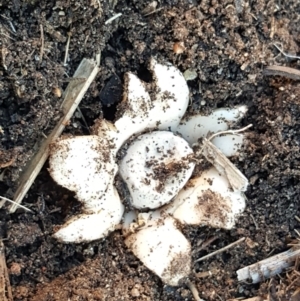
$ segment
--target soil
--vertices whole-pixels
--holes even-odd
[[[83,57],[93,58],[101,51],[101,70],[80,104],[82,115],[76,112],[64,132],[76,135],[89,133],[89,128],[99,116],[113,120],[116,113],[116,105],[121,99],[125,72],[132,71],[147,83],[152,81],[147,67],[150,57],[155,56],[158,60],[171,62],[183,72],[189,69],[197,72],[197,78],[188,81],[191,97],[189,113],[208,113],[215,108],[246,104],[249,109],[247,115],[237,127],[253,124],[247,135],[247,143],[242,152],[233,161],[252,183],[247,192],[247,209],[239,219],[235,229],[226,231],[202,227],[185,227],[184,232],[192,244],[194,260],[244,237],[246,241],[233,248],[202,262],[195,263],[192,279],[204,300],[225,300],[269,295],[270,300],[289,300],[300,284],[295,276],[296,270],[259,284],[239,283],[236,276],[236,270],[288,249],[287,243],[298,237],[296,231],[300,229],[299,215],[300,177],[300,86],[298,81],[276,76],[268,78],[262,74],[265,66],[278,65],[299,68],[300,59],[285,56],[279,52],[274,43],[291,55],[300,54],[300,2],[296,0],[283,1],[203,0],[158,0],[157,11],[146,14],[150,1],[133,0],[127,1],[70,0],[66,1],[2,0],[0,4],[0,58],[0,196],[12,197],[22,172],[37,149],[41,138],[51,131],[60,117],[61,94]],[[72,193],[56,185],[49,175],[46,164],[22,203],[35,213],[29,213],[19,210],[13,214],[8,214],[6,206],[0,210],[0,236],[6,245],[6,258],[15,301],[90,300],[178,300],[194,300],[187,287],[167,287],[152,273],[125,247],[121,233],[116,231],[104,239],[86,244],[60,244],[52,236],[56,227],[80,208]],[[123,14],[109,25],[104,22],[117,13]],[[68,35],[70,38],[70,45],[67,59],[64,63]]]

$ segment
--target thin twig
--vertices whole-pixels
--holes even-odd
[[[119,13],[115,15],[106,21],[105,24],[106,25],[110,23],[121,16],[122,16],[122,13]]]
[[[68,37],[66,47],[64,60],[63,65],[66,66],[67,64],[68,55],[70,42],[71,34],[72,33],[68,33]]]
[[[300,248],[292,248],[287,251],[278,254],[260,261],[248,266],[242,268],[236,271],[238,277],[238,281],[244,281],[248,279],[252,280],[252,283],[258,283],[281,273],[288,268],[292,266],[300,255]]]
[[[295,216],[295,219],[299,222],[300,222],[300,218],[297,216]]]
[[[300,80],[300,71],[296,69],[288,67],[283,66],[279,66],[273,65],[275,66],[269,66],[265,69],[263,70],[263,74],[268,76],[279,75],[277,76],[282,76],[296,80]]]
[[[6,262],[5,258],[4,247],[2,240],[0,240],[0,300],[3,301],[13,301],[12,292],[9,279]]]
[[[251,213],[250,216],[251,217],[257,231],[259,229],[258,225],[255,219],[254,218],[254,217]]]
[[[68,86],[64,94],[64,99],[61,105],[61,108],[63,115],[56,125],[56,126],[42,143],[39,149],[27,166],[19,181],[19,185],[13,199],[17,204],[14,204],[10,209],[10,213],[14,212],[23,199],[48,157],[49,153],[49,145],[56,139],[57,139],[64,129],[66,124],[68,123],[90,85],[96,76],[99,70],[98,64],[93,60],[87,59],[83,59],[81,63],[74,74],[74,78],[87,78],[83,82],[71,81]]]
[[[40,55],[40,59],[39,63],[41,64],[43,59],[44,47],[44,35],[43,26],[41,23],[40,25],[41,41]]]
[[[5,197],[1,196],[0,195],[0,199],[1,199],[8,202],[13,204],[16,205],[16,206],[21,208],[29,212],[34,213],[33,211],[26,207],[20,204],[19,204],[16,202]]]
[[[160,11],[163,9],[164,9],[164,7],[160,7],[162,8],[159,8],[148,13],[143,16],[145,17],[151,15]]]
[[[240,239],[220,249],[216,251],[206,255],[207,256],[204,256],[196,260],[195,263],[198,262],[202,261],[215,255],[225,251],[226,250],[233,247],[237,245],[246,239],[244,238],[246,237],[244,237]]]
[[[231,130],[221,131],[214,134],[209,137],[208,140],[210,141],[214,138],[221,135],[226,134],[232,134],[232,135],[245,131],[254,125],[250,124],[245,127],[237,130]]]
[[[194,250],[193,251],[192,253],[194,254],[199,252],[204,249],[217,239],[218,239],[218,236],[214,236],[210,238],[202,243],[201,246]]]
[[[16,30],[13,24],[9,18],[2,14],[0,14],[0,16],[7,20],[7,21],[9,24],[14,34],[15,32],[16,34]]]
[[[300,56],[298,56],[286,53],[275,43],[273,45],[285,56],[289,58],[296,59],[300,59]]]
[[[15,41],[15,39],[6,34],[2,32],[0,32],[0,34],[14,41]]]
[[[77,106],[77,110],[81,116],[80,116],[84,123],[86,127],[90,134],[90,132],[89,127],[83,114],[80,108],[78,107]]]
[[[186,284],[190,290],[195,300],[196,301],[204,301],[204,300],[200,298],[199,293],[195,285],[188,279],[186,282]]]
[[[299,237],[300,237],[300,234],[298,230],[296,229],[293,230],[296,232]]]

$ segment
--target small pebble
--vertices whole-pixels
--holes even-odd
[[[186,81],[188,81],[196,79],[198,75],[197,74],[196,70],[194,69],[188,69],[183,73],[185,74],[183,74]]]
[[[137,288],[133,288],[131,291],[131,296],[134,297],[139,297],[140,295],[140,294]]]

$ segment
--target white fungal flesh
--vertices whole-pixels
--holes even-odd
[[[125,243],[132,251],[144,264],[147,267],[161,278],[164,283],[173,286],[179,285],[179,281],[184,278],[189,276],[191,269],[191,246],[181,231],[177,229],[175,220],[169,217],[164,220],[160,220],[157,224],[143,229],[131,235],[125,239]]]
[[[229,129],[229,125],[236,122],[244,116],[247,111],[247,106],[240,106],[232,109],[222,108],[218,109],[208,116],[196,115],[182,120],[179,126],[175,129],[173,131],[178,133],[191,145],[198,142],[198,138],[203,138],[208,136],[208,134],[212,134],[221,131],[225,131]]]
[[[168,130],[177,127],[187,108],[189,100],[189,91],[185,79],[179,70],[171,65],[166,66],[158,63],[152,58],[150,66],[154,76],[157,94],[155,98],[151,101],[149,95],[140,79],[134,75],[129,73],[127,77],[125,93],[125,111],[122,117],[114,123],[119,133],[115,143],[118,150],[124,142],[130,137],[135,134],[140,133],[148,129],[152,129],[157,128],[161,130]]]
[[[92,133],[97,136],[101,138],[104,143],[105,140],[105,142],[110,150],[110,154],[112,158],[115,158],[117,151],[116,141],[118,136],[118,133],[116,128],[114,124],[104,119],[100,119],[102,120],[97,120],[92,128]]]
[[[229,134],[222,136],[218,136],[212,139],[211,141],[226,157],[230,157],[236,155],[241,148],[243,144],[244,140],[244,135],[242,134]]]
[[[62,186],[76,193],[77,198],[83,203],[85,209],[95,212],[98,210],[95,206],[100,198],[106,193],[108,186],[112,184],[115,175],[117,171],[117,166],[112,155],[111,155],[106,143],[107,142],[100,137],[89,135],[91,136],[80,136],[61,140],[55,143],[51,147],[51,151],[49,163],[50,167],[49,171],[53,179]]]
[[[212,168],[202,173],[200,177],[190,180],[186,189],[182,189],[170,206],[167,212],[173,212],[173,216],[181,222],[185,224],[198,225],[205,225],[218,228],[230,229],[234,227],[235,221],[239,214],[243,212],[245,208],[245,198],[242,192],[233,192],[227,179],[219,174],[215,168]]]
[[[151,112],[151,114],[156,120],[156,122],[159,122],[158,129],[161,130],[173,130],[177,128],[181,120],[185,113],[189,103],[189,92],[187,84],[185,79],[181,72],[175,67],[171,65],[164,65],[157,63],[157,61],[152,58],[150,64],[150,68],[153,72],[153,74],[156,86],[156,98],[154,103],[154,107]]]
[[[96,213],[88,214],[81,214],[68,220],[54,235],[54,237],[63,242],[68,243],[76,243],[87,242],[102,238],[106,236],[109,232],[113,231],[120,222],[122,218],[124,211],[124,207],[120,200],[118,193],[114,187],[110,187],[107,192],[104,198],[106,201],[103,205],[101,209]]]
[[[132,205],[136,208],[140,209],[145,208],[157,208],[171,201],[171,200],[186,183],[191,176],[194,168],[194,163],[190,162],[190,156],[194,153],[186,141],[170,132],[162,131],[158,131],[146,134],[138,137],[129,147],[125,156],[121,161],[119,165],[120,169],[120,174],[127,185],[132,198]]]
[[[118,135],[116,141],[116,148],[118,149],[133,135],[137,133],[143,132],[146,128],[150,128],[155,127],[155,121],[150,118],[151,99],[142,81],[136,76],[128,72],[125,84],[126,86],[126,90],[124,95],[125,99],[123,101],[125,104],[125,110],[123,116],[115,122],[115,126],[118,131]]]
[[[122,232],[124,236],[126,236],[133,233],[137,227],[135,227],[135,226],[137,219],[137,215],[135,211],[128,211],[130,212],[125,212],[123,219],[122,228]]]
[[[194,152],[191,148],[199,139],[218,132],[227,130],[231,124],[236,122],[245,115],[247,109],[244,105],[233,109],[218,109],[208,116],[199,115],[181,120],[185,113],[189,102],[189,92],[185,79],[178,69],[168,64],[162,65],[152,58],[149,69],[153,72],[155,96],[151,99],[142,81],[132,73],[126,74],[124,99],[122,105],[123,115],[114,124],[105,120],[98,120],[93,128],[93,135],[63,139],[51,145],[50,158],[50,174],[57,183],[75,192],[78,199],[83,205],[83,213],[67,221],[53,236],[62,242],[87,242],[105,237],[111,231],[121,222],[124,211],[124,207],[113,184],[118,167],[116,157],[118,150],[134,135],[151,130],[160,130],[138,136],[129,146],[123,159],[119,162],[120,174],[127,185],[132,199],[132,206],[138,209],[156,209],[143,214],[137,210],[125,213],[123,221],[123,232],[126,244],[142,262],[168,285],[177,286],[182,278],[188,277],[191,271],[191,246],[185,237],[177,227],[177,223],[196,225],[206,225],[218,228],[230,229],[234,226],[236,218],[245,210],[245,198],[241,190],[246,190],[248,181],[225,156],[234,156],[240,149],[245,136],[236,134],[230,135],[216,136],[212,140],[202,139],[201,152]],[[195,165],[192,161],[200,155],[223,172],[223,176],[214,168],[209,169],[196,178],[190,180]],[[229,171],[232,176],[228,182]],[[233,192],[231,186],[237,190]]]

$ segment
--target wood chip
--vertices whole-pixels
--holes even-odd
[[[16,204],[12,205],[9,212],[12,213],[18,208],[18,204],[20,204],[43,166],[49,155],[49,146],[54,140],[58,138],[63,131],[66,125],[72,116],[90,85],[95,78],[99,70],[97,63],[93,60],[89,59],[83,59],[72,78],[85,78],[85,81],[71,81],[67,87],[61,109],[63,113],[63,117],[58,122],[56,126],[47,138],[42,141],[39,150],[26,167],[25,170],[20,179],[18,188],[13,199]]]
[[[289,267],[293,265],[295,261],[300,255],[300,248],[294,248],[296,249],[291,248],[291,249],[285,252],[276,255],[266,259],[238,270],[236,273],[239,281],[245,281],[249,279],[254,283],[258,283],[279,274]]]
[[[0,241],[0,300],[3,301],[13,301],[12,293],[10,284],[9,279],[6,263],[4,249],[4,245],[2,241]]]
[[[203,145],[202,152],[205,157],[221,174],[226,176],[233,190],[238,191],[247,191],[248,182],[247,178],[243,175],[227,157],[214,145],[207,139],[203,139]]]
[[[271,76],[270,75],[276,76],[277,75],[286,77],[292,79],[296,80],[300,80],[300,70],[299,70],[292,68],[283,66],[279,66],[273,65],[275,66],[268,66],[263,72],[264,76],[265,75]]]
[[[258,296],[257,296],[255,297],[254,297],[246,299],[230,299],[226,301],[263,301],[262,297]]]

